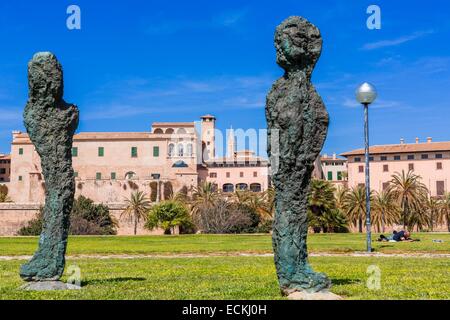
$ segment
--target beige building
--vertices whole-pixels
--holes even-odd
[[[0,183],[7,182],[9,182],[10,178],[11,170],[11,156],[9,155],[0,154]]]
[[[227,141],[227,150],[226,157],[216,158],[206,161],[208,172],[207,180],[215,184],[220,191],[225,192],[233,192],[237,190],[249,190],[255,192],[265,191],[269,186],[269,173],[268,160],[255,156],[254,152],[249,150],[236,151],[236,148],[234,131],[231,128]]]
[[[184,188],[190,189],[197,186],[199,182],[205,180],[214,182],[224,191],[224,185],[232,184],[235,189],[250,189],[254,191],[262,191],[268,187],[267,161],[255,156],[251,151],[236,152],[230,161],[225,163],[215,155],[215,117],[207,115],[201,117],[200,134],[196,128],[195,122],[183,122],[153,123],[149,132],[87,132],[76,134],[73,141],[72,155],[76,184],[76,196],[81,195],[91,198],[96,202],[111,203],[121,203],[134,190],[139,190],[151,195],[156,200],[163,199]],[[41,173],[40,158],[26,133],[14,131],[11,149],[11,180],[9,187],[11,199],[16,203],[43,203],[45,195],[45,184]],[[227,186],[227,191],[232,190]]]
[[[336,187],[340,185],[345,186],[347,185],[347,159],[339,158],[335,153],[331,156],[325,154],[320,156],[320,167],[318,171],[319,173],[318,178],[329,181],[336,186]]]
[[[407,172],[411,170],[422,178],[422,182],[427,186],[431,196],[440,196],[449,191],[450,173],[450,142],[432,142],[432,138],[427,138],[427,142],[421,143],[417,137],[415,143],[406,144],[402,138],[400,144],[388,145],[379,145],[370,147],[370,186],[372,190],[380,191],[386,189],[394,173],[403,171]],[[365,165],[364,148],[352,151],[343,153],[342,156],[348,158],[348,186],[351,188],[356,186],[365,184]]]

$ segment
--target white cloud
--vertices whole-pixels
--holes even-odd
[[[412,34],[389,40],[383,40],[375,42],[365,44],[362,48],[362,50],[373,50],[381,48],[388,47],[397,46],[407,42],[409,42],[419,38],[433,33],[433,31],[420,31]]]

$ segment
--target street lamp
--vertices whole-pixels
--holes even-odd
[[[366,200],[366,214],[367,246],[367,250],[369,253],[372,251],[371,244],[371,226],[370,203],[370,180],[369,157],[369,138],[368,115],[368,106],[375,101],[377,97],[377,93],[375,87],[366,82],[360,85],[356,91],[356,98],[359,103],[363,104],[364,108],[364,123],[365,145],[365,178]]]

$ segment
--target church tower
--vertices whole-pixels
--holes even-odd
[[[228,130],[227,145],[227,155],[226,153],[227,158],[234,158],[236,149],[235,146],[235,137],[233,128],[232,127]]]
[[[201,125],[202,147],[203,161],[211,160],[211,159],[215,158],[215,124],[216,118],[210,114],[201,117]]]

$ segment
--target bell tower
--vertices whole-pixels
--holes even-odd
[[[215,158],[215,124],[216,118],[210,114],[201,117],[201,125],[202,147],[203,161],[206,161]]]

